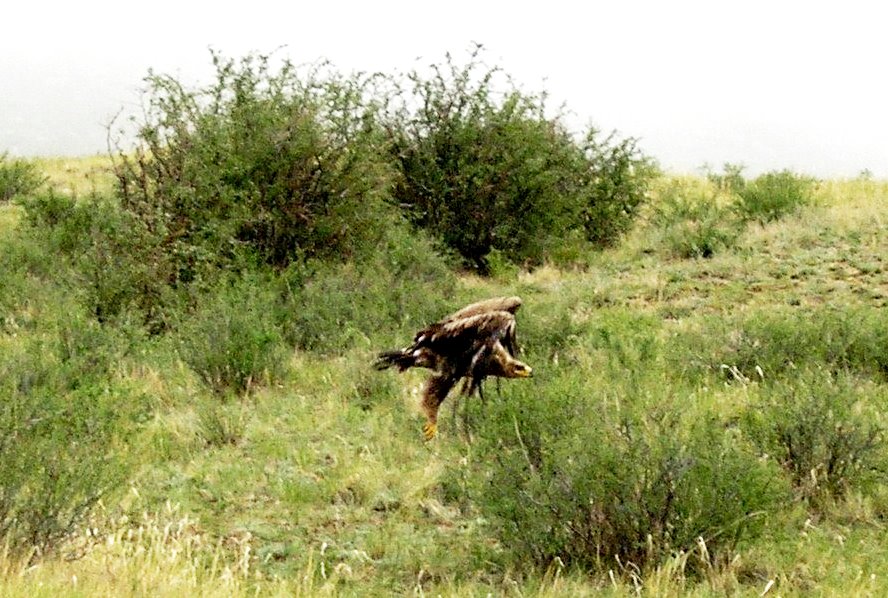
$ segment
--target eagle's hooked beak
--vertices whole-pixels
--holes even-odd
[[[519,377],[524,378],[528,378],[532,377],[533,373],[532,368],[526,366],[523,368],[519,369],[516,373]]]

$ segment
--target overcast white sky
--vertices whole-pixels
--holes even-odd
[[[670,172],[696,172],[702,164],[743,163],[751,174],[785,167],[819,176],[856,176],[863,168],[888,179],[888,30],[883,3],[843,0],[833,2],[646,0],[590,2],[554,0],[532,2],[344,0],[219,2],[70,0],[65,2],[16,1],[0,11],[0,150],[19,155],[81,155],[105,152],[105,125],[116,112],[138,106],[141,81],[149,67],[191,81],[210,81],[210,46],[233,58],[253,51],[268,53],[283,45],[282,53],[298,64],[328,58],[342,71],[400,71],[442,60],[447,50],[459,58],[477,41],[487,47],[487,61],[499,64],[528,91],[549,90],[553,104],[565,102],[580,123],[640,138],[642,148]]]

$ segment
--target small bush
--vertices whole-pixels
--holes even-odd
[[[20,159],[10,159],[7,153],[3,151],[0,155],[0,203],[7,202],[17,197],[26,196],[35,191],[46,181],[46,177],[40,173],[36,165],[30,162]]]
[[[850,376],[835,377],[822,371],[806,371],[788,381],[763,389],[760,398],[745,415],[744,427],[763,451],[777,459],[788,473],[795,488],[803,498],[815,501],[826,497],[840,498],[853,488],[862,489],[885,478],[884,433],[878,419],[876,405],[867,403],[868,397]]]
[[[218,448],[239,444],[243,438],[247,422],[247,415],[245,407],[241,404],[233,402],[229,404],[218,404],[202,405],[198,412],[198,435],[207,447]]]
[[[97,195],[78,199],[49,191],[22,201],[25,212],[26,233],[52,252],[54,261],[54,277],[58,280],[67,280],[78,289],[82,302],[98,321],[105,322],[125,315],[132,309],[138,310],[139,316],[155,332],[167,327],[181,297],[177,298],[168,284],[174,269],[174,260],[166,254],[157,237],[129,212],[120,209],[113,199]]]
[[[735,243],[739,231],[723,221],[723,212],[715,209],[701,211],[697,219],[679,222],[671,226],[664,234],[664,242],[670,253],[680,258],[708,258],[729,248]]]
[[[279,379],[284,371],[287,352],[276,316],[278,294],[274,285],[267,277],[256,274],[220,282],[216,288],[202,296],[196,309],[177,325],[175,335],[178,341],[180,356],[200,377],[216,391],[246,392],[255,385],[266,383]]]
[[[64,322],[51,329],[46,321],[40,322],[46,333],[30,333],[0,352],[0,456],[0,542],[5,542],[16,555],[33,557],[53,550],[59,542],[75,531],[99,499],[122,482],[127,475],[129,462],[119,441],[125,438],[144,408],[142,402],[112,381],[111,367],[121,356],[123,344],[117,336],[73,309],[64,314]]]
[[[692,362],[715,371],[722,371],[727,367],[747,378],[756,379],[763,375],[765,381],[774,381],[810,366],[822,368],[833,373],[854,372],[881,380],[888,376],[888,324],[883,310],[864,307],[841,309],[823,307],[812,310],[782,309],[770,309],[766,312],[755,312],[730,320],[709,320],[702,330],[675,341],[687,344],[687,353],[675,352],[684,361],[690,355]]]
[[[651,221],[658,231],[667,250],[672,254],[681,258],[708,258],[719,252],[732,247],[740,233],[740,223],[731,210],[720,205],[716,196],[685,186],[676,180],[661,190],[653,207]]]
[[[739,201],[736,207],[739,214],[745,220],[753,220],[764,223],[778,219],[811,203],[813,191],[813,179],[784,170],[779,172],[769,172],[758,177],[742,188],[736,191]]]
[[[542,387],[516,386],[507,399],[490,406],[483,423],[472,475],[464,477],[470,494],[514,559],[532,562],[544,570],[555,560],[596,572],[630,565],[642,569],[653,567],[674,554],[694,551],[702,538],[712,559],[726,560],[742,539],[753,537],[763,528],[763,521],[785,495],[778,468],[760,460],[740,434],[716,421],[683,422],[676,405],[664,406],[669,391],[660,391],[648,401],[640,400],[631,384],[616,392],[611,388],[598,394],[578,376],[564,375]],[[649,393],[654,384],[644,385]]]
[[[376,253],[367,259],[344,264],[313,261],[304,266],[295,266],[281,276],[284,299],[280,309],[279,320],[288,343],[303,349],[324,352],[340,350],[359,341],[367,345],[383,346],[387,343],[401,343],[418,329],[439,318],[452,306],[444,299],[454,293],[456,277],[426,239],[419,237],[403,225],[392,225]]]

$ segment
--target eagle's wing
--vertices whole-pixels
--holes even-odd
[[[471,350],[472,352],[485,345],[489,346],[498,341],[514,337],[515,319],[514,315],[505,311],[489,311],[480,314],[451,321],[436,323],[419,332],[416,337],[414,347],[428,347],[437,353],[444,355],[459,355]]]
[[[413,340],[415,347],[427,344],[430,334],[436,333],[446,326],[450,326],[447,333],[455,333],[459,327],[471,328],[480,322],[474,317],[497,312],[504,312],[513,316],[522,305],[522,299],[516,295],[507,297],[497,297],[475,302],[445,317],[439,321],[416,333]],[[514,324],[510,331],[510,336],[503,342],[510,354],[516,355],[518,349],[515,337]],[[455,324],[463,320],[469,320],[462,324]]]
[[[447,316],[440,321],[443,323],[450,322],[470,317],[489,312],[501,311],[508,312],[514,315],[522,304],[522,298],[515,296],[509,297],[499,297],[483,300],[469,305]]]

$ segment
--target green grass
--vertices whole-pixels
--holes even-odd
[[[388,329],[352,335],[347,347],[318,352],[292,349],[273,378],[249,392],[220,393],[189,366],[195,357],[181,353],[199,346],[168,338],[138,339],[108,374],[133,398],[150,403],[150,411],[127,446],[135,461],[128,483],[103,499],[88,523],[56,552],[28,566],[0,550],[0,596],[183,595],[444,595],[622,596],[632,593],[666,596],[767,595],[885,595],[888,591],[888,542],[884,520],[888,512],[888,493],[861,487],[813,509],[799,497],[770,519],[763,534],[739,545],[732,559],[713,559],[702,545],[638,572],[628,566],[590,574],[553,562],[548,569],[533,569],[511,557],[475,504],[453,496],[449,484],[454,468],[473,461],[479,444],[466,444],[450,411],[459,402],[447,399],[437,441],[422,443],[418,403],[423,374],[372,371],[372,355],[397,337]],[[638,388],[690,422],[709,416],[732,422],[770,390],[778,358],[763,350],[746,352],[735,376],[719,368],[719,359],[729,360],[739,332],[755,332],[755,322],[804,322],[833,310],[841,314],[868,314],[877,327],[888,304],[888,183],[873,181],[827,181],[819,185],[812,204],[779,221],[745,226],[731,244],[705,258],[683,258],[645,221],[617,248],[586,257],[583,269],[498,272],[494,279],[460,276],[452,298],[440,300],[443,312],[480,297],[519,293],[526,303],[518,315],[518,335],[536,372],[533,381],[503,381],[500,395],[488,384],[488,401],[500,402],[556,393],[555,384],[572,384],[568,369],[584,374],[575,383],[606,402],[620,399],[631,385],[626,373],[648,369]],[[20,280],[17,297],[0,292],[0,347],[16,347],[47,333],[40,323],[58,315],[61,290],[47,273],[7,266]],[[52,183],[80,194],[109,183],[101,159],[45,161]],[[843,362],[842,378],[874,409],[868,421],[884,426],[885,376],[850,359]],[[820,368],[830,360],[815,335],[807,341],[817,345],[779,373],[781,384],[795,389],[793,367]],[[0,244],[16,243],[17,206],[0,206]],[[657,358],[646,355],[646,337],[658,344]],[[882,341],[851,330],[877,349]],[[473,417],[484,419],[479,403],[471,404]],[[754,365],[761,365],[766,380],[758,379]]]

